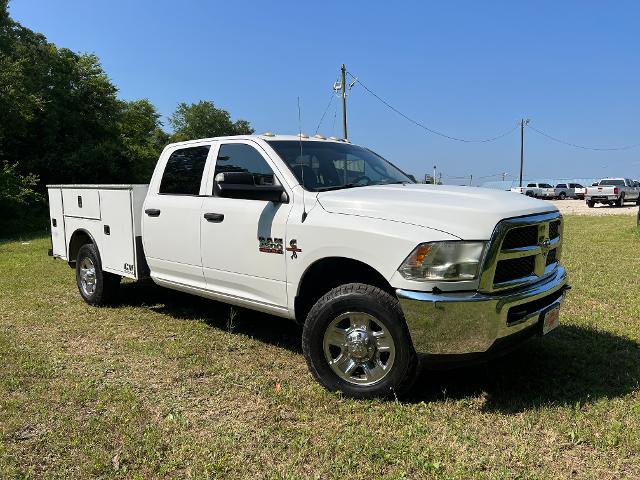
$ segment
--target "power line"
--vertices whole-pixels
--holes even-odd
[[[526,125],[528,128],[541,135],[556,142],[566,145],[586,150],[603,151],[613,151],[626,150],[638,147],[640,147],[640,143],[625,146],[617,147],[593,147],[580,145],[559,139],[537,129],[529,124],[530,125]]]
[[[467,139],[451,136],[433,129],[414,119],[408,116],[393,106],[370,89],[351,73],[347,71],[347,73],[354,81],[360,85],[369,93],[390,109],[410,122],[419,127],[433,134],[452,140],[467,143],[485,143],[497,140],[510,134],[516,130],[517,126],[494,137],[482,139]]]
[[[322,115],[317,127],[315,131],[315,134],[317,134],[324,119],[333,101],[335,96],[335,92],[332,91],[331,94],[329,102]]]

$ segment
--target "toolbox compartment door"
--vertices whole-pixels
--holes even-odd
[[[65,233],[65,225],[63,207],[62,192],[60,188],[50,188],[48,191],[50,218],[50,225],[52,249],[52,256],[67,259]]]
[[[63,188],[62,193],[64,208],[64,214],[67,216],[99,220],[101,217],[100,202],[100,198],[98,189],[78,188],[79,189],[71,188]]]
[[[99,190],[100,202],[102,206],[101,257],[103,270],[133,278],[138,278],[136,261],[134,227],[131,192],[130,190]]]

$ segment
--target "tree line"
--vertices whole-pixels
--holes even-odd
[[[49,42],[44,35],[30,30],[11,18],[8,9],[8,0],[0,0],[0,218],[18,215],[31,205],[42,202],[46,183],[148,183],[159,154],[167,143],[205,137],[254,133],[247,120],[232,120],[228,111],[215,107],[213,102],[205,100],[192,104],[180,103],[169,119],[171,133],[164,131],[157,108],[147,99],[128,101],[118,98],[118,89],[110,80],[95,55],[77,53]]]

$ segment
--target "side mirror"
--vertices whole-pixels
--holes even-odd
[[[215,177],[214,186],[217,195],[221,197],[228,198],[271,201],[275,203],[288,203],[289,199],[287,194],[282,185],[278,183],[274,175],[274,183],[269,185],[256,185],[253,174],[246,172],[225,172],[219,174]]]

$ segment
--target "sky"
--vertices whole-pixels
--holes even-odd
[[[486,139],[514,129],[509,135],[488,143],[458,142],[429,133],[396,114],[356,82],[347,99],[349,140],[372,149],[419,178],[432,171],[434,164],[447,183],[466,183],[461,177],[474,176],[474,183],[500,179],[503,171],[509,179],[518,178],[520,158],[519,118],[530,118],[532,127],[570,143],[596,147],[614,147],[640,144],[640,2],[552,1],[520,2],[509,1],[401,2],[350,1],[296,2],[126,0],[95,1],[79,0],[11,0],[10,15],[28,28],[43,33],[52,43],[77,51],[97,54],[123,100],[149,98],[166,120],[180,102],[211,101],[230,112],[233,119],[248,119],[258,132],[298,133],[298,100],[300,96],[302,131],[313,135],[331,97],[341,64],[372,91],[406,115],[435,130],[464,139]],[[614,151],[585,150],[554,142],[527,128],[525,132],[525,178],[597,178],[607,176],[640,177],[640,147]],[[341,110],[335,97],[318,132],[341,137]]]

